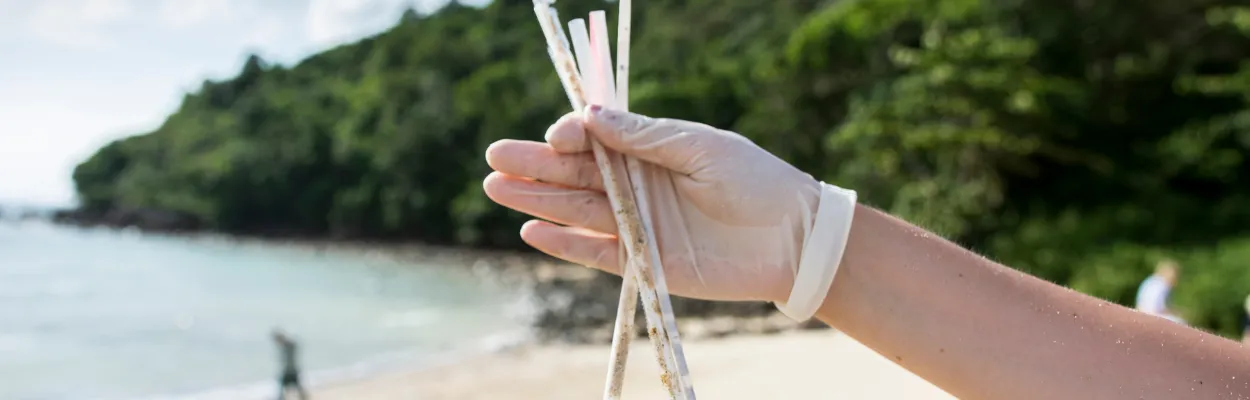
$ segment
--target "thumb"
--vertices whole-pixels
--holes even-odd
[[[633,113],[591,105],[583,114],[583,124],[587,132],[595,139],[608,148],[687,175],[697,171],[710,149],[717,147],[722,138],[716,129],[706,125],[682,120],[652,118]]]

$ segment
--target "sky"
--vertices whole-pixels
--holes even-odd
[[[433,11],[447,0],[0,0],[0,202],[59,207],[72,205],[75,200],[70,174],[76,164],[113,139],[154,130],[176,107],[184,94],[198,87],[206,78],[219,79],[236,75],[247,55],[254,53],[271,62],[289,64],[322,50],[385,30],[397,22],[403,10],[410,6],[423,13]]]

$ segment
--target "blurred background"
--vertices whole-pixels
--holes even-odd
[[[599,394],[619,281],[534,255],[516,235],[525,217],[492,204],[481,191],[486,145],[501,138],[540,139],[549,124],[568,110],[529,0],[0,0],[0,399],[274,398],[280,355],[269,335],[278,326],[298,342],[303,383],[319,398],[584,398]],[[861,201],[917,223],[1005,264],[1089,294],[1132,307],[1140,284],[1166,259],[1179,266],[1170,305],[1191,326],[1240,340],[1250,282],[1250,8],[1236,1],[903,0],[636,0],[634,13],[631,110],[736,130],[819,179],[859,190]],[[840,353],[848,369],[860,355],[881,374],[847,381],[867,388],[859,398],[944,396],[860,348],[799,332],[766,304],[715,304],[681,299],[676,305],[695,341],[692,371],[749,353],[762,358],[809,340]],[[604,9],[615,23],[615,2],[564,0],[556,4],[564,21]],[[541,371],[585,373],[584,388]],[[640,390],[659,389],[652,376],[630,373]],[[645,355],[630,368],[655,368]]]

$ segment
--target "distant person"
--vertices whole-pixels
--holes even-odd
[[[1245,299],[1243,306],[1242,321],[1243,329],[1242,344],[1250,344],[1250,294]]]
[[[1136,309],[1145,313],[1158,316],[1182,324],[1186,322],[1169,307],[1170,293],[1178,278],[1179,268],[1175,261],[1165,260],[1158,263],[1154,273],[1142,282],[1138,290],[1136,300]]]
[[[307,394],[300,381],[299,370],[297,362],[297,354],[298,348],[295,342],[285,335],[281,330],[275,329],[272,334],[274,340],[278,346],[279,350],[279,360],[281,367],[281,371],[279,381],[279,400],[285,399],[289,390],[295,390],[299,399],[303,400],[308,398]]]

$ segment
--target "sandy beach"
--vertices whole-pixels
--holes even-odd
[[[954,398],[849,338],[831,330],[820,330],[692,341],[685,346],[693,381],[700,398],[721,400],[778,398],[901,399],[925,400]],[[320,400],[461,399],[570,399],[583,400],[601,397],[608,354],[607,346],[546,346],[520,348],[501,353],[481,356],[450,365],[417,372],[391,374],[314,389],[314,397]],[[658,380],[658,367],[645,338],[638,338],[631,350],[624,399],[654,399],[667,398]]]

